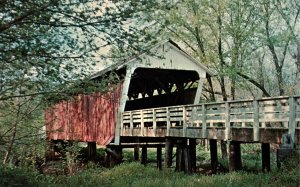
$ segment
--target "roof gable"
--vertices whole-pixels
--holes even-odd
[[[136,57],[126,61],[122,61],[115,63],[108,67],[92,75],[92,79],[96,78],[103,75],[108,72],[115,70],[118,70],[126,66],[127,67],[137,68],[142,67],[147,68],[178,69],[182,70],[187,69],[188,71],[190,66],[190,70],[196,70],[200,74],[212,76],[215,74],[208,69],[208,68],[201,64],[199,62],[184,51],[172,40],[169,40],[156,45],[149,50],[151,54],[145,53],[140,54]]]

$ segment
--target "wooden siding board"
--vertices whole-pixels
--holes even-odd
[[[63,101],[57,104],[53,108],[48,108],[45,112],[47,135],[48,139],[57,140],[68,140],[88,142],[96,142],[100,145],[105,145],[109,144],[114,137],[116,122],[115,118],[119,105],[120,96],[121,90],[121,84],[114,87],[113,90],[105,94],[101,93],[95,93],[87,95],[80,95],[75,98],[68,101],[69,102]]]

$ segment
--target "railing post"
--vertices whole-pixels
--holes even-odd
[[[154,108],[152,112],[153,112],[153,126],[154,136],[156,136],[156,130],[157,126],[156,119],[156,111]]]
[[[290,97],[289,100],[289,128],[288,132],[290,136],[290,142],[293,146],[294,144],[295,135],[296,119],[296,101],[294,97]]]
[[[187,125],[187,121],[186,108],[187,107],[183,106],[183,133],[182,137],[185,137],[186,135]]]
[[[170,119],[170,112],[168,106],[166,109],[167,124],[167,133],[166,131],[167,136],[170,136],[170,128],[171,124]]]
[[[133,136],[133,120],[132,111],[130,111],[130,135]]]
[[[123,117],[123,113],[121,113],[120,116],[120,124],[121,122],[120,126],[121,130],[120,134],[122,137],[124,129]]]
[[[205,104],[202,104],[202,138],[207,138],[207,133],[206,130],[207,132],[206,119],[206,109]]]
[[[142,110],[140,111],[141,119],[141,136],[144,136],[144,111]]]
[[[231,139],[230,136],[231,132],[230,131],[230,107],[228,102],[225,102],[225,139],[226,141]]]
[[[253,128],[253,141],[259,141],[260,137],[259,139],[259,107],[258,102],[259,101],[255,100],[253,102],[253,109],[254,107],[253,115],[254,119]]]

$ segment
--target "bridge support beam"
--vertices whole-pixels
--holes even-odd
[[[270,161],[270,144],[268,143],[263,143],[261,144],[262,154],[262,171],[265,172],[269,172],[271,170]]]
[[[142,146],[142,151],[141,164],[146,165],[147,163],[147,147],[146,146]]]
[[[211,169],[213,174],[216,174],[217,172],[218,161],[217,148],[217,140],[213,139],[210,139],[209,141],[210,145],[210,149],[211,163]]]
[[[231,141],[229,147],[229,171],[234,171],[243,169],[242,168],[241,152],[240,143],[241,142],[235,141]]]
[[[172,166],[172,159],[173,149],[174,143],[172,139],[168,138],[167,137],[165,144],[165,167],[168,168]]]

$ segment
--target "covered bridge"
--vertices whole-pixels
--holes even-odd
[[[109,89],[106,93],[95,93],[87,95],[82,94],[71,100],[59,102],[59,103],[45,111],[47,136],[48,140],[65,140],[87,142],[95,142],[99,145],[107,145],[112,144],[117,145],[122,144],[123,140],[127,142],[132,140],[127,140],[120,138],[120,119],[124,111],[150,108],[199,103],[201,93],[203,84],[206,78],[213,75],[206,67],[198,62],[181,49],[177,44],[169,40],[153,47],[148,54],[142,54],[135,58],[127,61],[116,63],[101,71],[93,75],[92,79],[96,81],[100,81],[112,72],[117,75],[120,81],[116,84],[111,85]]]

